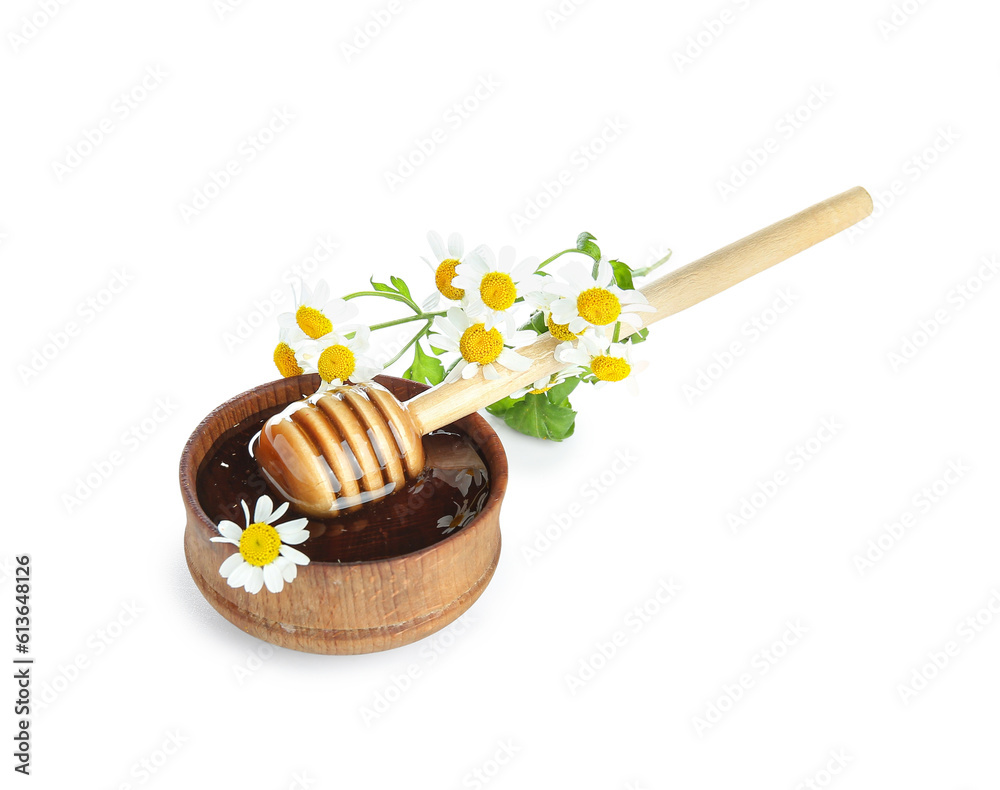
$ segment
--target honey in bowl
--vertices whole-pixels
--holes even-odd
[[[319,518],[300,511],[293,502],[282,521],[303,517],[308,519],[309,540],[297,546],[312,562],[343,563],[379,560],[400,556],[434,545],[468,525],[488,500],[490,491],[486,465],[472,439],[452,427],[423,436],[426,459],[424,471],[384,497],[329,517]],[[286,500],[266,479],[253,455],[253,443],[266,421],[284,407],[278,406],[262,411],[232,427],[215,442],[198,471],[197,492],[200,505],[215,525],[224,519],[243,524],[242,499],[252,507],[258,497],[267,494],[278,505]]]

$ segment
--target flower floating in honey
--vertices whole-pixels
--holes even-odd
[[[281,592],[285,583],[294,581],[297,574],[297,566],[309,564],[309,558],[291,545],[301,543],[309,537],[306,518],[295,519],[281,524],[274,523],[289,509],[289,503],[284,503],[275,510],[271,498],[265,495],[257,499],[252,520],[246,501],[241,501],[246,523],[245,529],[231,521],[222,520],[217,527],[222,537],[213,537],[210,541],[234,544],[239,550],[223,562],[219,570],[231,587],[243,587],[248,593],[257,594],[265,585],[272,594]]]
[[[459,505],[454,515],[445,515],[440,518],[437,524],[438,528],[441,529],[443,534],[448,534],[465,526],[477,515],[478,510],[467,501]]]

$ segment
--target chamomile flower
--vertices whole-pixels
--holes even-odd
[[[480,488],[486,480],[486,470],[481,467],[469,467],[461,469],[453,470],[433,469],[433,476],[438,479],[459,490],[463,497],[467,497],[472,486]]]
[[[238,552],[227,558],[220,567],[220,573],[232,588],[242,587],[251,594],[257,594],[265,584],[272,593],[280,593],[285,582],[291,583],[297,576],[297,565],[308,565],[309,557],[291,545],[303,543],[309,536],[306,518],[295,519],[282,524],[274,523],[290,508],[287,502],[275,509],[270,498],[265,495],[257,499],[252,521],[246,501],[241,501],[246,523],[245,529],[231,521],[222,520],[217,527],[222,537],[211,537],[212,542],[230,543],[238,547]]]
[[[299,356],[296,351],[290,343],[290,330],[282,329],[279,334],[279,341],[273,353],[273,360],[277,368],[283,377],[291,377],[303,374],[304,370],[301,364]]]
[[[533,384],[512,393],[509,397],[513,399],[517,399],[527,394],[541,394],[575,376],[579,376],[585,373],[584,369],[575,365],[550,375],[536,380]]]
[[[466,295],[465,307],[470,317],[483,320],[485,328],[489,330],[502,321],[514,305],[517,298],[541,289],[542,278],[534,274],[540,259],[529,257],[518,263],[514,247],[502,247],[496,257],[488,247],[478,247],[456,268],[457,274],[453,281],[454,286],[460,287]]]
[[[462,308],[453,307],[448,310],[446,317],[436,317],[434,324],[435,334],[430,342],[436,347],[460,353],[462,357],[445,379],[450,382],[459,378],[470,379],[482,368],[485,379],[494,380],[500,378],[501,372],[496,368],[496,363],[510,370],[519,371],[527,370],[532,362],[512,349],[530,342],[536,337],[533,331],[514,331],[512,321],[506,320],[503,324],[486,329],[484,323],[470,318]]]
[[[429,231],[427,238],[433,254],[433,261],[423,258],[434,273],[436,290],[422,305],[424,311],[432,311],[436,309],[442,296],[451,301],[463,301],[466,292],[453,284],[457,268],[465,259],[465,247],[463,237],[456,233],[451,234],[446,245],[441,236],[436,231]]]
[[[599,338],[584,336],[575,345],[571,342],[561,343],[555,351],[556,358],[563,362],[575,364],[588,369],[600,383],[621,381],[627,378],[631,372],[630,344],[601,342]]]
[[[327,283],[321,279],[314,290],[302,282],[295,312],[282,313],[278,317],[279,327],[288,333],[286,339],[289,344],[294,345],[300,340],[307,338],[316,340],[334,331],[346,333],[352,331],[356,326],[346,324],[358,315],[358,307],[340,298],[330,299],[330,290]]]
[[[318,339],[304,355],[319,374],[322,380],[319,391],[323,392],[333,386],[340,386],[350,381],[357,383],[369,380],[382,371],[382,367],[368,356],[370,330],[367,326],[356,329],[351,339],[334,332]]]
[[[612,269],[608,260],[602,258],[597,267],[596,279],[590,266],[574,261],[562,267],[557,277],[545,278],[544,292],[552,298],[548,305],[552,324],[565,327],[566,332],[576,335],[591,327],[597,328],[606,327],[620,321],[638,329],[643,326],[639,312],[655,311],[642,294],[634,290],[623,290],[613,283]]]
[[[443,534],[448,534],[465,526],[472,521],[476,514],[468,501],[459,505],[454,516],[446,515],[442,516],[438,521],[437,526],[442,530]]]

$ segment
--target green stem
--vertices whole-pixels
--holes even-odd
[[[654,263],[648,266],[638,269],[632,271],[633,277],[639,277],[646,276],[654,270],[668,261],[672,255],[672,250],[668,250],[666,255]]]
[[[565,254],[570,253],[574,253],[588,254],[576,248],[570,248],[557,253],[539,264],[536,268],[536,273],[540,271],[548,264]]]
[[[616,322],[613,333],[612,343],[616,343],[619,341],[619,337],[621,328],[621,322]]]
[[[411,300],[400,294],[392,292],[370,291],[362,291],[350,294],[343,297],[345,301],[364,296],[376,296],[390,299],[401,302],[407,305],[417,314],[421,314],[421,309]]]
[[[419,320],[426,320],[430,322],[436,317],[445,315],[444,311],[429,313],[421,312],[412,316],[405,316],[401,318],[388,321],[372,325],[368,328],[372,331],[390,327]]]
[[[433,322],[433,320],[428,320],[422,329],[412,337],[402,349],[382,367],[386,369],[400,359],[419,339],[421,337],[427,333]]]

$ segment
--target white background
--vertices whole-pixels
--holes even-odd
[[[4,275],[5,500],[2,599],[4,639],[13,639],[12,554],[32,554],[34,690],[32,780],[38,787],[369,787],[794,788],[805,782],[840,787],[996,788],[1000,638],[996,486],[998,286],[981,260],[997,253],[997,4],[975,2],[869,2],[511,2],[488,4],[440,0],[388,3],[53,2],[10,0],[1,11],[0,252]],[[227,623],[200,597],[184,566],[177,466],[183,443],[203,416],[228,397],[273,378],[274,312],[289,309],[288,282],[323,238],[338,249],[308,280],[326,276],[341,294],[394,272],[425,292],[428,229],[544,257],[571,244],[579,230],[594,232],[606,253],[642,266],[670,247],[677,266],[858,183],[876,195],[878,216],[860,235],[841,236],[653,328],[637,396],[621,385],[579,395],[578,433],[564,444],[545,444],[501,429],[512,472],[503,514],[504,553],[494,580],[471,612],[435,639],[374,656],[324,657],[270,649]],[[232,159],[242,171],[193,219],[181,210]],[[277,110],[295,116],[251,161],[240,150]],[[739,528],[729,516],[783,470],[788,480]],[[435,129],[444,139],[400,184],[388,179]],[[827,419],[841,426],[802,463],[790,460]],[[120,463],[76,504],[77,486],[115,452]],[[804,632],[791,647],[768,653],[790,624]],[[556,538],[531,562],[524,553],[547,530]],[[561,532],[552,524],[575,504],[586,511]],[[532,201],[545,207],[525,228],[514,220]],[[570,181],[555,198],[540,197],[562,170]],[[952,462],[964,472],[925,498]],[[666,605],[654,598],[663,580],[680,586]],[[863,568],[858,562],[881,537],[885,552]],[[602,474],[614,484],[596,497],[587,481]],[[909,513],[912,525],[894,539],[885,530]],[[624,475],[611,472],[617,453],[634,458]],[[955,642],[944,669],[924,665]],[[612,124],[623,128],[610,144],[593,143]],[[619,632],[619,649],[606,661],[599,650]],[[5,704],[4,753],[16,718]],[[588,664],[600,668],[582,685],[570,681]],[[779,315],[767,311],[786,292],[792,306]],[[746,322],[771,322],[758,338]]]

